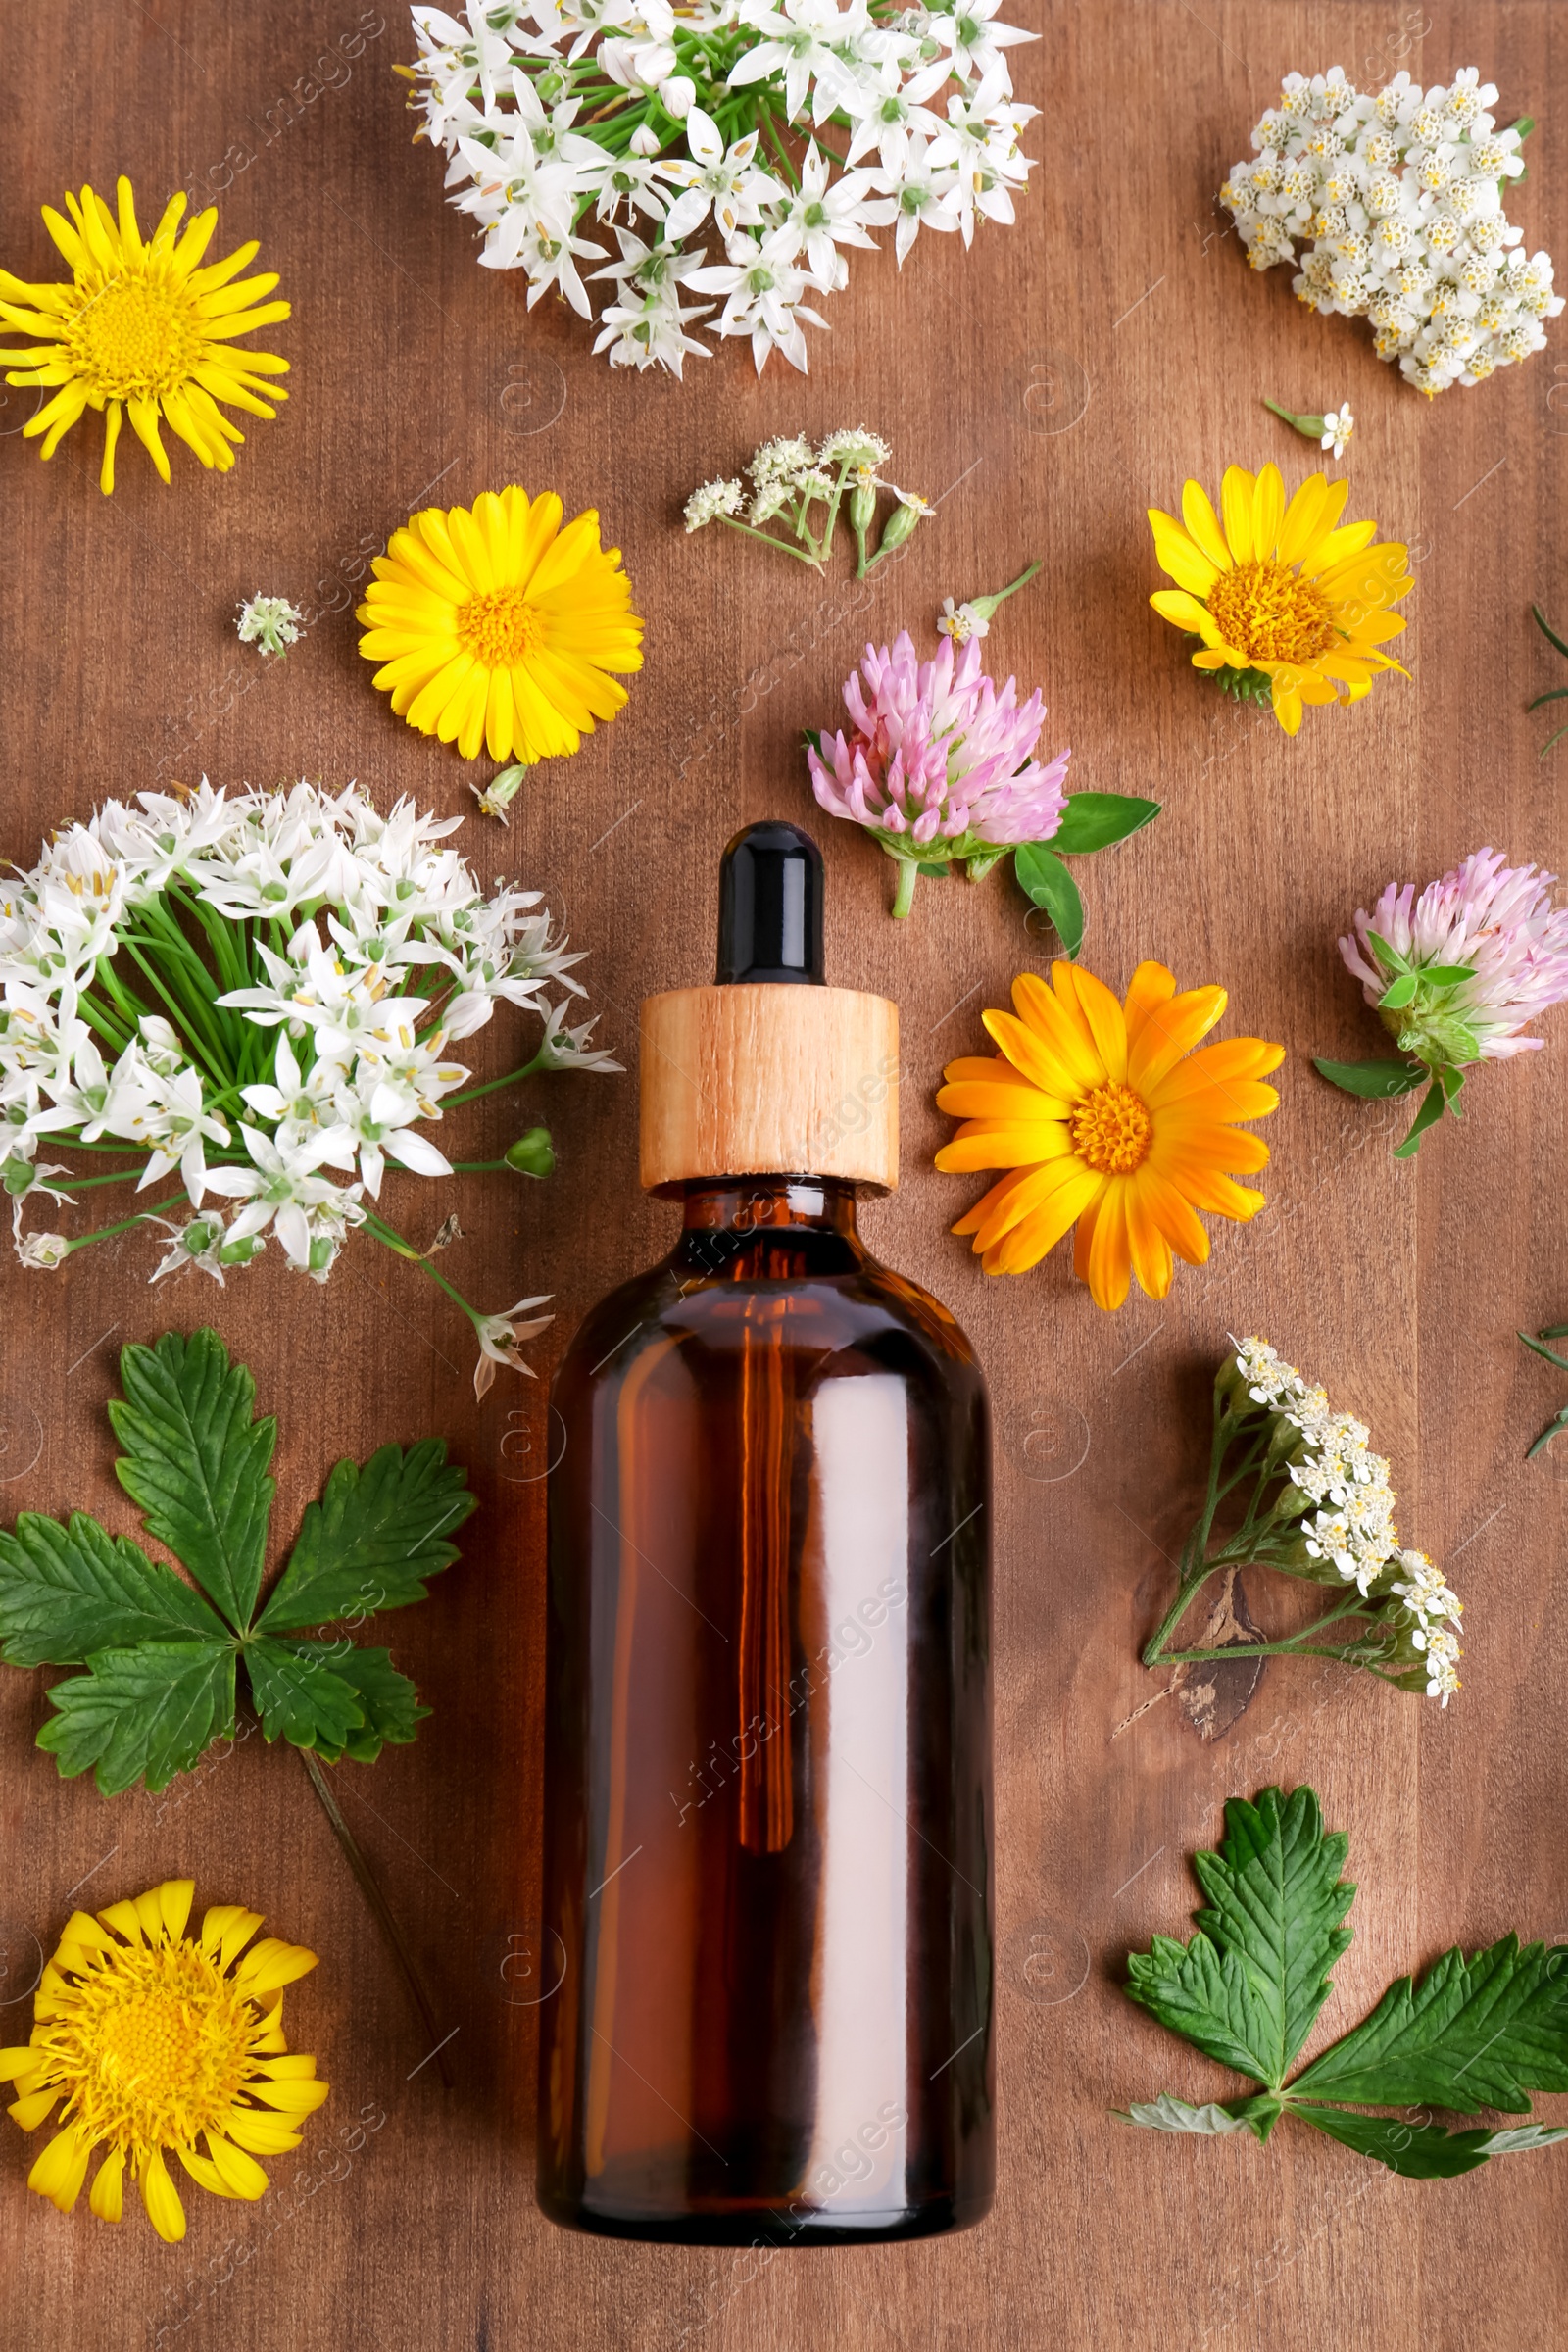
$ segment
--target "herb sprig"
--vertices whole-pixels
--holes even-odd
[[[1341,1876],[1349,1840],[1324,1829],[1318,1796],[1303,1786],[1287,1797],[1275,1787],[1226,1803],[1226,1836],[1217,1852],[1198,1852],[1192,1866],[1208,1903],[1193,1915],[1199,1932],[1185,1944],[1156,1936],[1149,1951],[1130,1954],[1128,1995],[1177,2034],[1258,2087],[1239,2100],[1194,2106],[1166,2094],[1118,2112],[1118,2120],[1154,2130],[1212,2136],[1248,2130],[1262,2143],[1287,2113],[1408,2179],[1442,2179],[1471,2171],[1494,2156],[1541,2147],[1568,2136],[1568,2130],[1540,2124],[1450,2130],[1435,2122],[1362,2112],[1370,2108],[1528,2115],[1530,2091],[1568,2091],[1568,1946],[1521,1945],[1512,1934],[1468,1959],[1455,1946],[1422,1976],[1398,1978],[1366,2019],[1293,2077],[1290,2072],[1333,1985],[1331,1970],[1354,1937],[1344,1922],[1357,1889]]]

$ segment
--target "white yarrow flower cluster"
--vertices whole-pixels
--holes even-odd
[[[1237,163],[1220,192],[1256,270],[1298,262],[1295,291],[1319,312],[1369,318],[1379,358],[1397,361],[1405,378],[1430,396],[1458,382],[1469,387],[1544,347],[1544,320],[1563,311],[1547,253],[1524,257],[1521,232],[1502,213],[1502,190],[1523,172],[1520,129],[1497,130],[1489,109],[1498,93],[1473,67],[1424,91],[1403,72],[1373,96],[1358,92],[1337,66],[1325,76],[1287,75],[1278,105],[1265,113],[1251,135],[1256,161]]]
[[[1301,1435],[1301,1458],[1290,1460],[1285,1473],[1310,1506],[1299,1522],[1306,1555],[1331,1566],[1365,1598],[1376,1583],[1401,1606],[1403,1636],[1426,1663],[1427,1695],[1440,1697],[1444,1705],[1460,1683],[1454,1668],[1460,1652],[1451,1625],[1461,1613],[1461,1603],[1427,1555],[1400,1547],[1394,1516],[1396,1502],[1388,1459],[1371,1451],[1369,1429],[1352,1415],[1332,1411],[1324,1389],[1312,1386],[1265,1341],[1253,1335],[1238,1343],[1235,1361],[1250,1399]],[[1403,1571],[1398,1579],[1390,1578],[1394,1566]]]
[[[807,368],[806,325],[825,325],[813,302],[846,284],[845,249],[872,247],[871,227],[893,225],[900,265],[924,227],[971,240],[981,221],[1008,222],[1031,167],[1018,136],[1037,110],[1014,102],[1005,51],[1037,36],[999,22],[997,0],[895,9],[873,0],[534,0],[498,7],[478,3],[458,15],[416,5],[416,100],[430,140],[447,154],[450,199],[483,233],[485,267],[525,269],[531,305],[553,288],[588,319],[594,311],[579,262],[605,262],[587,277],[612,283],[595,346],[615,366],[682,371],[685,355],[707,350],[688,330],[749,339],[759,372],[774,350]],[[814,134],[830,122],[849,141],[843,162],[819,146]],[[613,227],[618,255],[578,230],[590,225]]]
[[[47,1181],[69,1171],[36,1163],[40,1144],[92,1146],[142,1160],[136,1192],[174,1178],[196,1214],[182,1226],[162,1221],[172,1243],[154,1277],[192,1262],[219,1279],[275,1237],[289,1265],[323,1282],[351,1230],[369,1219],[389,1162],[431,1178],[454,1172],[426,1130],[469,1075],[451,1048],[487,1024],[500,1004],[536,1013],[544,1030],[530,1068],[618,1067],[564,1017],[579,987],[537,894],[501,885],[487,897],[464,858],[443,844],[461,820],[423,815],[405,798],[383,816],[360,788],[217,792],[204,779],[198,791],[148,792],[57,833],[34,867],[0,892],[0,1173],[13,1200],[17,1253],[24,1266],[56,1267],[77,1243],[20,1229],[24,1204],[34,1193],[73,1198]],[[165,1011],[147,1008],[156,984]]]

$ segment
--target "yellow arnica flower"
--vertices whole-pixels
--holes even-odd
[[[553,492],[533,499],[514,485],[478,495],[472,508],[426,509],[394,534],[356,615],[367,625],[359,651],[379,664],[373,683],[391,693],[393,710],[417,730],[455,744],[466,760],[487,749],[492,758],[529,765],[544,758],[575,753],[597,720],[611,720],[628,698],[612,673],[639,669],[642,621],[630,609],[631,585],[620,569],[620,550],[600,547],[598,514],[589,509],[562,530],[563,504]]]
[[[1177,994],[1172,973],[1156,961],[1140,963],[1122,1005],[1102,982],[1072,962],[1056,961],[1050,985],[1034,973],[1013,982],[1014,1013],[987,1010],[982,1017],[1001,1056],[962,1058],[948,1066],[938,1106],[964,1120],[956,1138],[937,1153],[936,1166],[950,1172],[1002,1168],[1008,1171],[953,1230],[970,1236],[987,1274],[1019,1274],[1032,1268],[1076,1222],[1075,1271],[1102,1309],[1123,1304],[1133,1273],[1151,1298],[1167,1295],[1175,1255],[1194,1265],[1205,1261],[1210,1246],[1197,1208],[1245,1222],[1265,1205],[1261,1194],[1234,1183],[1227,1170],[1256,1171],[1270,1156],[1262,1140],[1228,1123],[1271,1113],[1279,1096],[1260,1080],[1283,1061],[1285,1048],[1247,1037],[1192,1051],[1226,1010],[1226,991],[1212,985]]]
[[[73,282],[29,284],[0,270],[0,325],[33,339],[27,348],[0,351],[0,361],[18,364],[9,385],[58,388],[23,429],[26,436],[42,435],[45,461],[88,407],[107,416],[100,488],[114,491],[116,447],[125,413],[166,484],[172,473],[158,428],[161,416],[208,468],[227,471],[244,435],[219,409],[219,401],[270,419],[287,394],[268,379],[288,371],[289,362],[272,354],[228,349],[234,338],[290,316],[289,303],[264,301],[278,282],[275,272],[238,279],[259,249],[250,241],[220,262],[199,268],[218,221],[216,208],[202,212],[175,240],[187,198],[172,197],[149,242],[138,232],[131,182],[118,179],[118,219],[90,186],[64,198],[70,221],[45,205],[42,220],[74,273]]]
[[[1297,733],[1305,704],[1353,703],[1368,694],[1375,673],[1402,665],[1377,649],[1407,625],[1388,608],[1413,586],[1403,544],[1374,544],[1375,521],[1339,524],[1349,486],[1315,472],[1286,505],[1280,469],[1270,463],[1255,476],[1237,466],[1227,468],[1222,482],[1221,521],[1201,487],[1192,479],[1184,485],[1181,524],[1160,510],[1149,509],[1159,564],[1179,585],[1151,596],[1155,612],[1204,642],[1192,661],[1200,670],[1257,670],[1269,678],[1273,711],[1286,732]]]
[[[208,1909],[197,1939],[185,1937],[194,1882],[172,1881],[97,1914],[74,1913],[39,1983],[30,2043],[0,2051],[0,2073],[20,2093],[9,2111],[25,2132],[38,2128],[64,2097],[57,2132],[31,2168],[27,2184],[66,2213],[74,2209],[95,2147],[106,2150],[90,2190],[90,2210],[102,2220],[120,2221],[126,2172],[139,2187],[153,2227],[166,2241],[183,2237],[186,2218],[164,2158],[171,2150],[198,2184],[219,2196],[256,2199],[269,2185],[257,2156],[276,2156],[301,2144],[297,2126],[325,2100],[329,2085],[316,2079],[314,2057],[288,2053],[281,2026],[281,1989],[317,1965],[317,1954],[270,1936],[249,1946],[263,1917],[237,1904]]]

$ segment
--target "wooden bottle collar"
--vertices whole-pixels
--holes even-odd
[[[899,1034],[897,1004],[878,996],[820,985],[739,984],[675,990],[647,999],[641,1007],[641,1183],[650,1191],[719,1176],[785,1173],[851,1179],[891,1192],[898,1184]]]

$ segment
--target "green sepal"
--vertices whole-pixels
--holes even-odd
[[[1058,855],[1091,853],[1130,837],[1160,813],[1160,802],[1118,793],[1081,791],[1067,794],[1062,817],[1056,832],[1051,838],[1051,848]]]
[[[192,1638],[222,1642],[227,1639],[224,1625],[200,1594],[162,1564],[153,1562],[126,1537],[113,1537],[91,1517],[74,1513],[67,1525],[37,1514],[24,1513],[12,1533],[0,1533],[0,1654],[14,1667],[80,1663],[97,1650]]]
[[[140,1779],[155,1795],[178,1773],[191,1769],[214,1739],[232,1736],[235,1714],[234,1646],[226,1642],[151,1642],[95,1652],[86,1660],[87,1672],[54,1686],[48,1695],[56,1713],[38,1734],[37,1746],[55,1755],[61,1776],[72,1778],[95,1766],[96,1787],[104,1797],[119,1794]]]
[[[1393,1156],[1404,1159],[1415,1154],[1425,1134],[1441,1118],[1446,1098],[1445,1088],[1438,1077],[1434,1076],[1410,1128],[1402,1141],[1393,1149]]]
[[[381,1447],[362,1468],[344,1459],[333,1468],[321,1498],[307,1505],[298,1542],[284,1571],[257,1621],[257,1631],[274,1633],[413,1604],[427,1596],[425,1580],[460,1557],[458,1547],[445,1539],[477,1507],[463,1467],[448,1464],[445,1441],[428,1438],[405,1451],[394,1444]]]
[[[1014,853],[1014,872],[1020,885],[1033,902],[1047,912],[1058,935],[1066,959],[1075,958],[1082,945],[1086,919],[1082,899],[1070,874],[1053,849],[1042,843],[1021,844]]]
[[[1427,1080],[1430,1074],[1424,1064],[1387,1059],[1348,1063],[1314,1057],[1313,1067],[1330,1083],[1348,1093],[1370,1099],[1390,1099],[1407,1093]]]
[[[121,1373],[125,1398],[109,1402],[109,1416],[124,1453],[115,1466],[122,1485],[141,1507],[148,1532],[174,1554],[238,1633],[246,1631],[260,1587],[274,1483],[267,1473],[275,1441],[275,1420],[254,1418],[255,1389],[249,1370],[232,1364],[217,1332],[203,1328],[189,1338],[168,1333],[152,1348],[134,1344],[122,1350]]]
[[[1402,1008],[1414,1000],[1419,984],[1417,974],[1407,971],[1397,976],[1379,999],[1377,1007],[1381,1010],[1395,1010]]]

